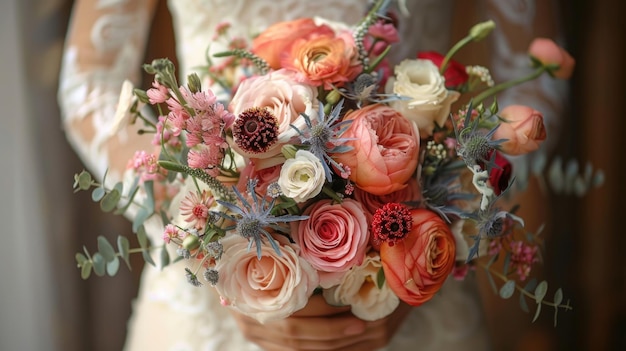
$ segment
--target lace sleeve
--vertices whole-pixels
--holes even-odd
[[[139,68],[143,55],[151,17],[155,6],[155,0],[84,0],[75,2],[67,36],[61,70],[58,97],[64,127],[68,140],[88,168],[100,180],[106,171],[108,183],[120,180],[127,163],[134,151],[151,148],[149,137],[135,137],[137,127],[132,125],[117,133],[113,128],[113,120],[123,81],[127,79],[136,82],[140,76]]]

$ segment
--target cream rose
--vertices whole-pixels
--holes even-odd
[[[401,113],[407,118],[417,122],[421,137],[431,136],[435,125],[443,126],[450,112],[450,106],[459,98],[460,93],[453,91],[448,91],[445,86],[445,79],[439,72],[438,68],[431,60],[417,59],[412,60],[406,59],[394,68],[395,77],[390,77],[386,85],[386,92],[409,98],[409,100],[397,100],[390,103],[392,107]]]
[[[215,287],[226,305],[263,323],[267,321],[282,319],[303,308],[318,285],[318,276],[316,271],[302,258],[298,255],[297,248],[289,245],[280,245],[280,255],[269,245],[262,245],[261,250],[261,259],[257,257],[256,250],[248,250],[248,240],[238,235],[230,235],[221,240],[224,250],[222,257],[216,264],[215,268],[219,273],[219,280]]]
[[[327,302],[332,305],[350,305],[352,313],[357,317],[364,320],[372,321],[380,319],[385,317],[392,313],[398,306],[400,300],[393,292],[388,285],[384,283],[380,288],[377,285],[377,276],[382,266],[379,254],[373,251],[366,256],[364,263],[359,266],[354,267],[344,275],[343,279],[337,286],[324,290],[323,295]]]
[[[278,183],[284,195],[292,198],[297,202],[303,202],[319,194],[325,182],[325,175],[323,166],[319,158],[310,152],[305,150],[298,150],[294,158],[286,160],[281,169],[280,175]]]

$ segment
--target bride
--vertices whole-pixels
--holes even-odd
[[[360,321],[344,309],[329,306],[314,297],[305,309],[286,320],[263,325],[222,307],[216,294],[208,287],[196,288],[186,282],[180,262],[162,271],[149,265],[143,270],[139,294],[133,305],[133,314],[128,326],[127,350],[325,350],[366,350],[383,348],[387,350],[485,350],[490,348],[481,306],[475,282],[470,276],[463,282],[451,280],[445,284],[440,294],[418,309],[403,305],[391,316],[375,322]],[[156,0],[91,0],[76,1],[68,35],[62,68],[59,98],[67,138],[89,169],[100,179],[107,170],[107,182],[113,184],[122,179],[126,164],[136,150],[151,149],[149,136],[138,136],[134,125],[118,132],[112,122],[122,82],[127,78],[137,82]],[[305,2],[296,0],[247,1],[231,0],[170,0],[168,5],[172,15],[176,37],[179,75],[183,77],[206,63],[204,53],[218,24],[229,21],[232,35],[248,38],[273,23],[294,18],[316,16],[352,24],[363,18],[369,4],[367,0],[318,0]],[[399,2],[395,7],[403,44],[394,49],[393,58],[414,57],[418,49],[445,52],[450,46],[454,0],[416,0]],[[535,16],[543,6],[530,1],[480,1],[486,14],[498,23],[513,23],[493,37],[497,44],[496,55],[510,58],[494,68],[496,79],[506,79],[516,74],[515,66],[526,67],[526,47],[533,34]],[[535,98],[535,108],[558,113],[560,95],[541,82],[532,89],[539,92]],[[146,225],[152,241],[158,243],[161,239],[162,223],[154,220]],[[522,28],[527,38],[513,39],[516,28]],[[511,94],[525,94],[518,89]]]

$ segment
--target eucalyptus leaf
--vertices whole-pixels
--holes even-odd
[[[149,243],[148,240],[146,232],[144,226],[140,226],[137,231],[137,238],[141,248],[144,249],[146,249],[147,248]]]
[[[120,180],[120,182],[117,182],[114,187],[114,190],[117,190],[121,195],[123,192],[123,184]]]
[[[536,309],[534,317],[532,321],[534,323],[538,318],[540,314],[542,305],[543,304],[539,303],[537,305],[537,309]]]
[[[81,266],[87,261],[88,261],[87,257],[81,253],[76,253],[75,258],[78,265]]]
[[[100,203],[100,206],[103,212],[110,212],[114,209],[115,209],[121,198],[121,194],[120,193],[117,189],[113,189],[103,197]]]
[[[169,265],[170,261],[170,257],[166,247],[167,246],[163,246],[160,253],[160,267],[163,268]]]
[[[511,252],[506,252],[503,268],[503,275],[507,276],[510,264],[511,256]]]
[[[149,250],[145,249],[142,251],[142,255],[143,257],[145,262],[151,265],[156,267],[156,265],[151,256],[150,255]]]
[[[93,259],[93,265],[94,273],[98,276],[103,276],[105,273],[105,268],[106,262],[101,254],[97,252],[93,256],[92,261]]]
[[[98,236],[97,240],[98,244],[98,249],[99,253],[103,256],[106,262],[110,262],[116,258],[116,254],[114,249],[112,245],[111,245],[106,237],[102,236]]]
[[[494,292],[494,293],[498,294],[498,290],[494,280],[491,273],[487,270],[487,274],[488,280]]]
[[[525,296],[524,294],[520,294],[519,303],[520,307],[524,312],[529,313],[529,308],[525,298]]]
[[[500,288],[499,293],[500,297],[504,298],[502,299],[507,299],[511,297],[514,293],[515,292],[516,284],[514,280],[509,280]]]
[[[75,175],[75,180],[74,187],[75,189],[84,190],[88,190],[91,186],[92,182],[92,178],[91,174],[86,171],[83,170],[80,174]]]
[[[118,271],[120,266],[120,262],[117,256],[115,256],[113,260],[109,261],[106,265],[106,270],[108,275],[110,276],[114,276],[116,275]]]
[[[104,197],[106,193],[104,188],[102,187],[96,187],[98,188],[94,188],[91,195],[92,201],[97,202],[99,202]]]
[[[147,209],[143,208],[142,208],[136,213],[134,220],[133,218],[132,229],[136,234],[140,227],[143,227],[143,223],[149,218],[151,214]]]
[[[554,327],[556,327],[558,322],[558,313],[559,309],[557,308],[555,308],[554,315]]]
[[[124,261],[129,269],[131,271],[131,267],[129,259],[129,246],[130,248],[129,240],[125,237],[120,235],[117,239],[117,244],[120,256]]]
[[[144,206],[148,211],[150,213],[154,212],[155,205],[154,200],[154,182],[152,181],[145,181],[144,184],[144,189],[146,194],[146,198],[143,204]]]
[[[82,265],[81,270],[81,278],[84,280],[88,279],[91,273],[92,269],[92,263],[89,261],[87,261]]]
[[[548,287],[548,283],[544,280],[545,281],[540,282],[535,289],[534,293],[535,297],[535,300],[537,304],[541,304],[547,292]]]
[[[558,288],[555,293],[554,296],[554,304],[557,305],[556,309],[557,308],[558,309],[558,305],[560,305],[562,303],[563,299],[563,293],[561,288]]]

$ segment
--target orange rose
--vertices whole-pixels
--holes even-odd
[[[253,40],[252,45],[252,52],[267,61],[271,68],[276,69],[280,68],[280,55],[285,52],[288,48],[296,39],[303,38],[308,38],[311,34],[324,35],[334,35],[333,30],[329,27],[324,25],[320,26],[316,25],[312,18],[302,18],[295,20],[276,23],[268,28]]]
[[[401,300],[413,306],[418,306],[429,300],[438,292],[455,265],[455,240],[448,225],[434,212],[424,209],[411,209],[412,228],[405,238],[397,241],[392,246],[387,241],[381,244],[380,253],[386,282]]]
[[[419,137],[417,129],[414,124],[392,108],[381,104],[374,104],[350,112],[345,116],[345,120],[352,120],[350,127],[342,134],[342,138],[351,139],[344,144],[353,148],[349,151],[331,155],[338,162],[350,168],[350,179],[361,189],[375,195],[385,195],[405,188],[409,179],[413,176],[418,163]]]
[[[503,153],[510,155],[520,155],[535,151],[546,138],[546,132],[543,120],[543,115],[539,112],[530,107],[521,105],[511,105],[501,110],[499,114],[504,120],[493,135],[493,140],[502,139],[507,139],[507,141],[503,142],[500,148]]]
[[[559,67],[551,71],[551,73],[554,77],[562,79],[567,79],[571,77],[575,65],[575,61],[568,52],[556,44],[553,40],[545,38],[535,38],[529,46],[529,54],[544,65],[556,65]]]
[[[353,80],[362,71],[362,67],[357,59],[358,54],[353,42],[352,38],[346,35],[338,36],[332,35],[319,35],[311,36],[307,39],[298,39],[291,46],[289,52],[281,57],[281,66],[296,73],[297,79],[304,83],[317,87],[323,85],[325,89],[329,90],[333,88],[333,85],[341,86],[346,82]]]

